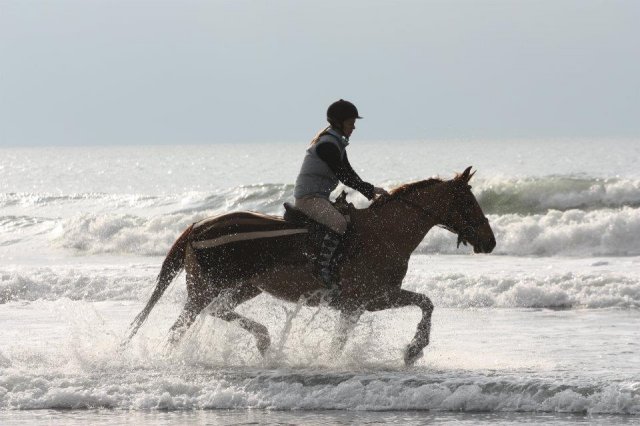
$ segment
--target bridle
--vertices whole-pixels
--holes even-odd
[[[396,199],[417,210],[423,215],[436,222],[436,225],[453,233],[458,235],[457,246],[458,248],[461,243],[466,246],[470,236],[477,234],[477,228],[489,222],[486,216],[476,221],[471,221],[463,218],[463,226],[459,229],[452,225],[448,225],[443,223],[437,223],[443,220],[436,217],[424,207],[417,203],[402,197],[396,197]]]

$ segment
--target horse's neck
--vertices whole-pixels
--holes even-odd
[[[386,245],[393,245],[401,256],[408,257],[417,247],[429,231],[436,223],[436,216],[426,213],[433,211],[433,203],[428,196],[418,196],[414,193],[392,198],[384,204],[370,210],[366,216],[366,220],[369,230],[379,236],[379,240]],[[424,210],[419,210],[418,205],[423,206]],[[407,199],[408,203],[399,198]]]

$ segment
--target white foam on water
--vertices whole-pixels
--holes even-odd
[[[625,207],[620,209],[607,209],[588,212],[580,210],[551,211],[544,214],[524,216],[513,214],[488,217],[498,243],[493,254],[501,254],[525,256],[640,256],[640,208]],[[165,254],[181,232],[192,223],[217,214],[222,211],[206,211],[198,213],[176,213],[146,217],[128,214],[98,214],[84,213],[54,222],[50,221],[38,227],[31,234],[25,233],[24,226],[36,226],[39,220],[26,218],[5,219],[12,224],[5,225],[11,234],[5,234],[5,246],[13,245],[39,239],[40,250],[63,248],[71,250],[76,254],[95,254],[106,253],[156,256]],[[451,233],[435,227],[429,233],[418,249],[418,253],[437,253],[451,254],[464,252],[464,248],[458,249],[455,244],[456,238]]]
[[[206,376],[185,378],[170,376],[150,382],[122,381],[122,377],[104,377],[106,383],[90,385],[86,379],[55,377],[14,376],[0,380],[0,406],[4,409],[79,409],[112,408],[127,410],[269,409],[280,410],[363,410],[376,411],[399,410],[427,410],[461,412],[537,412],[595,414],[619,414],[640,415],[640,400],[636,390],[613,385],[586,389],[576,387],[504,380],[477,380],[469,385],[465,380],[430,383],[404,377],[383,378],[380,374],[340,376],[333,378],[336,384],[320,384],[304,383],[294,374],[292,379],[274,377],[266,374],[239,380],[219,379]],[[407,380],[414,381],[407,387]]]
[[[279,215],[283,212],[282,203],[290,198],[291,185],[259,184],[235,187],[212,195],[194,192],[164,197],[147,197],[127,195],[89,194],[82,196],[44,197],[43,206],[36,202],[34,207],[5,207],[5,216],[0,217],[0,228],[4,231],[0,240],[0,247],[11,247],[22,244],[40,251],[62,249],[71,250],[74,255],[108,253],[158,256],[165,253],[179,234],[191,223],[229,211],[250,210]],[[489,205],[489,218],[498,243],[494,253],[524,256],[640,256],[640,209],[632,198],[640,197],[639,182],[612,183],[604,190],[585,189],[588,193],[605,194],[616,193],[617,185],[626,188],[615,203],[601,199],[592,206],[587,202],[584,209],[568,208],[582,203],[568,203],[564,206],[540,200],[540,195],[534,195],[536,207],[530,209],[523,204],[516,208],[508,208],[510,195],[505,196],[505,201],[483,201],[484,194],[496,190],[490,185],[480,190],[479,201]],[[429,233],[418,249],[420,253],[457,253],[454,236],[436,227]],[[362,197],[354,196],[353,200],[360,207],[367,206]],[[565,195],[546,194],[566,201]],[[24,196],[20,203],[31,200],[32,194]],[[505,212],[490,214],[491,210],[501,210]],[[495,204],[503,207],[490,208]]]
[[[439,275],[429,274],[410,274],[405,281],[404,288],[426,294],[438,305],[448,307],[551,308],[640,308],[640,283],[635,277],[615,274],[605,276],[592,273],[563,273],[540,276],[509,274],[503,276],[481,277],[457,273]]]
[[[162,350],[168,324],[176,317],[179,307],[169,303],[161,304],[129,347],[120,350],[119,340],[128,319],[132,317],[139,305],[108,303],[94,304],[61,300],[54,302],[35,302],[28,306],[13,306],[13,322],[29,327],[46,318],[49,323],[17,343],[4,337],[0,371],[0,409],[7,410],[108,408],[130,410],[268,409],[283,410],[427,410],[461,412],[549,412],[640,415],[640,377],[586,373],[577,375],[564,373],[563,355],[553,356],[553,347],[538,353],[535,361],[526,355],[535,347],[521,346],[527,338],[514,336],[511,348],[501,348],[500,342],[487,342],[485,338],[504,330],[506,322],[491,322],[491,312],[465,312],[453,310],[439,313],[434,322],[434,343],[418,366],[406,369],[401,365],[401,349],[409,340],[418,318],[412,312],[400,311],[369,316],[357,327],[344,355],[334,358],[327,350],[336,317],[334,312],[303,308],[294,315],[285,337],[277,331],[285,329],[287,314],[277,304],[261,302],[240,311],[267,324],[282,350],[265,362],[257,354],[252,338],[235,326],[209,318],[201,318],[185,340],[173,353]],[[544,327],[551,325],[555,332],[580,331],[580,322],[590,324],[600,322],[603,316],[564,316],[571,326],[561,327],[542,312],[534,317]],[[536,330],[526,325],[530,318],[513,311],[505,314],[522,334],[530,336]],[[475,330],[451,330],[469,321],[483,321],[487,327],[482,334]],[[589,348],[589,339],[578,339],[579,344]],[[615,357],[601,360],[605,366]],[[608,345],[620,337],[611,336]],[[496,364],[494,357],[501,355],[502,359]],[[20,331],[12,330],[9,335],[18,335]]]
[[[555,210],[542,214],[524,216],[515,214],[488,217],[497,242],[494,254],[500,254],[522,256],[636,256],[640,254],[640,209],[626,207],[619,209],[590,211],[577,210],[559,211]],[[436,228],[429,233],[417,250],[421,253],[454,253],[462,251],[456,248],[454,236],[449,232]]]
[[[568,176],[553,176],[518,178],[493,176],[473,182],[474,187],[473,192],[486,213],[493,214],[502,214],[513,213],[526,214],[543,213],[549,210],[561,210],[582,209],[591,210],[605,208],[616,208],[624,206],[640,206],[640,181],[635,179],[613,178],[608,179]]]
[[[511,258],[494,256],[429,256],[415,255],[412,260],[402,287],[428,295],[437,306],[463,308],[475,307],[512,308],[535,308],[592,309],[611,308],[640,309],[640,263],[636,257],[622,262],[616,258],[606,261],[586,263],[582,261],[556,259],[557,268],[549,268],[549,263],[543,259],[527,259],[519,269],[509,265]],[[145,301],[154,287],[163,257],[158,257],[153,263],[125,261],[125,266],[112,263],[114,259],[104,258],[105,264],[52,265],[47,267],[27,265],[0,269],[0,303],[15,301],[57,300],[64,297],[73,300],[99,301],[120,300]],[[164,296],[174,301],[184,301],[184,274],[175,279],[173,291]]]
[[[72,267],[35,267],[31,266],[0,270],[0,303],[16,301],[57,300],[63,298],[75,300],[101,301],[108,300],[137,300],[146,296],[158,272],[158,265],[148,265],[133,264],[124,270],[114,265],[88,267],[84,266]]]

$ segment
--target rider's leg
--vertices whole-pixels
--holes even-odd
[[[333,206],[329,200],[321,197],[303,197],[295,200],[295,207],[311,218],[330,229],[338,235],[344,235],[347,229],[347,219]]]
[[[319,275],[327,286],[331,288],[335,283],[335,262],[333,258],[344,238],[348,225],[347,219],[339,212],[335,209],[328,199],[317,197],[305,197],[300,199],[296,199],[296,207],[313,219],[329,228],[322,241],[320,252],[318,259]]]

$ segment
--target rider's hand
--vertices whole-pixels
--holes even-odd
[[[388,196],[389,194],[384,188],[378,187],[374,187],[374,194],[380,196]]]

